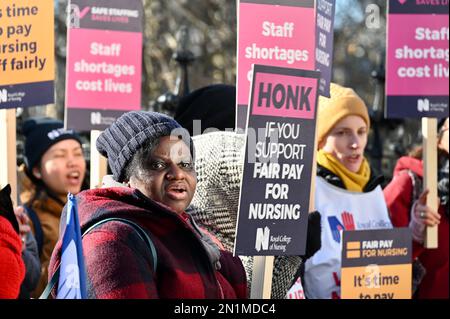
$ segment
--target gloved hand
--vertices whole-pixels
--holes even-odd
[[[305,264],[306,260],[313,256],[321,247],[321,214],[317,211],[308,214],[308,222],[307,237],[305,253],[303,256],[300,256],[302,261],[293,278],[290,287],[294,285],[297,279],[300,278],[300,282],[303,282],[304,273],[305,269]]]
[[[301,257],[303,257],[304,262],[315,254],[321,247],[321,216],[318,211],[314,211],[308,215],[308,221],[307,238],[305,255]]]
[[[11,195],[11,188],[9,184],[3,188],[0,192],[0,215],[4,217],[9,220],[18,235],[19,233],[19,225],[14,212],[13,206],[10,195]]]

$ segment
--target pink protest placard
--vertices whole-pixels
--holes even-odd
[[[315,24],[314,1],[295,1],[289,0],[271,1],[241,0],[239,4],[238,21],[237,104],[237,127],[245,127],[252,75],[252,65],[256,64],[312,70],[315,68]]]
[[[84,131],[105,129],[121,115],[125,112],[141,109],[141,84],[143,37],[143,8],[140,0],[71,0],[70,5],[68,34],[67,40],[66,87],[66,104],[65,121],[68,128]]]
[[[307,119],[313,119],[315,115],[315,110],[314,106],[317,95],[316,79],[312,78],[306,78],[302,79],[302,85],[298,85],[298,76],[292,76],[261,72],[255,75],[255,87],[254,89],[252,115],[259,115]]]
[[[71,50],[68,56],[67,69],[67,105],[83,109],[103,108],[113,110],[140,110],[141,62],[142,35],[138,33],[101,30],[79,29],[70,29],[69,34],[71,46],[77,50]]]
[[[387,90],[387,95],[414,95],[418,94],[433,95],[448,95],[449,91],[448,83],[449,67],[448,69],[449,58],[448,51],[449,45],[448,43],[449,39],[448,16],[444,15],[430,16],[432,15],[392,15],[390,18],[390,23],[388,49],[389,65],[387,72],[389,83]]]
[[[440,1],[421,2],[411,1],[396,1],[389,1],[388,30],[387,39],[386,86],[386,116],[391,118],[418,117],[448,117],[449,75],[449,35],[448,2]]]

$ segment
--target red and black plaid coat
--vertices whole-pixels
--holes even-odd
[[[131,219],[147,231],[155,246],[157,253],[157,271],[153,272],[151,251],[133,228],[124,223],[113,221],[101,225],[89,232],[83,239],[83,245],[88,281],[88,298],[166,298],[177,299],[200,298],[247,298],[246,275],[240,259],[225,251],[221,251],[220,263],[222,267],[219,271],[215,270],[199,237],[191,225],[180,216],[166,207],[149,199],[136,190],[128,188],[104,188],[85,191],[77,195],[78,208],[82,232],[95,223],[105,218],[118,217]],[[60,262],[61,242],[60,238],[53,252],[49,268],[49,280]]]

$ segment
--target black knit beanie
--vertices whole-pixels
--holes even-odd
[[[31,173],[31,171],[39,162],[44,153],[53,145],[63,140],[70,139],[76,140],[81,146],[82,142],[80,136],[72,130],[67,130],[63,128],[63,122],[61,121],[46,117],[47,118],[30,118],[25,121],[22,126],[22,132],[25,137],[25,145],[24,149],[25,153],[24,160],[28,173]]]
[[[201,120],[201,133],[208,128],[215,128],[222,131],[235,128],[236,100],[236,86],[221,84],[214,84],[195,90],[181,99],[179,103],[174,117],[182,126],[188,130],[191,136],[193,136],[193,120]]]
[[[149,142],[164,136],[168,136],[174,134],[181,136],[183,140],[190,148],[192,156],[194,157],[193,143],[188,134],[175,120],[165,115],[156,112],[138,111],[132,111],[123,114],[108,128],[103,132],[99,136],[96,143],[97,150],[104,156],[108,158],[108,163],[112,171],[114,179],[119,182],[123,182],[125,175],[125,168],[138,150],[143,146]]]

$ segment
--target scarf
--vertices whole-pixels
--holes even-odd
[[[324,150],[319,150],[317,157],[317,163],[329,170],[340,178],[344,184],[347,190],[352,191],[359,192],[363,192],[364,188],[368,182],[370,178],[371,172],[370,167],[368,162],[365,157],[358,172],[354,173],[350,171],[343,165],[332,155],[323,151]]]

